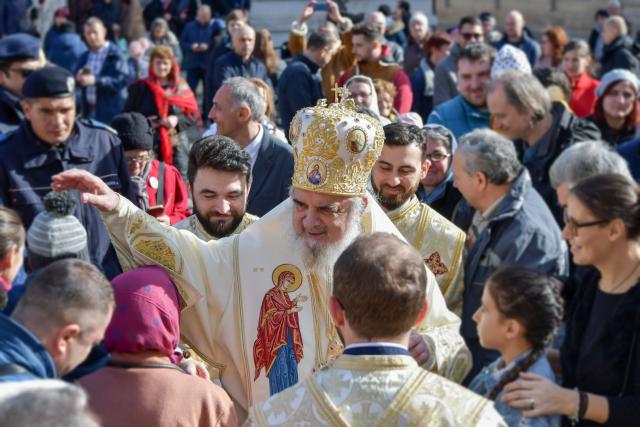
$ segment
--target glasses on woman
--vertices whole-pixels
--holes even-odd
[[[434,151],[433,153],[429,154],[426,155],[426,158],[432,162],[441,162],[445,160],[450,157],[451,157],[451,154],[446,153],[438,151]]]
[[[148,162],[151,158],[147,155],[140,155],[142,156],[128,157],[127,156],[127,160],[128,164],[142,164]]]
[[[37,71],[35,69],[21,68],[9,68],[9,71],[21,75],[21,77],[25,78],[25,79],[31,75],[34,71]]]
[[[602,219],[588,222],[584,222],[580,223],[569,217],[566,211],[563,214],[565,225],[570,236],[576,236],[580,228],[591,227],[593,226],[605,224],[610,222],[610,220]]]

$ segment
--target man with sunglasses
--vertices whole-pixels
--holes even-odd
[[[22,33],[17,33],[0,39],[0,134],[7,133],[17,128],[24,117],[24,113],[20,104],[20,99],[22,95],[22,87],[29,74],[43,65],[40,59],[40,40],[30,35]]]
[[[452,46],[448,57],[439,62],[435,69],[434,82],[434,107],[458,95],[457,59],[463,49],[470,43],[484,41],[484,35],[481,21],[476,16],[466,16],[461,19],[458,26],[458,34],[455,42]]]
[[[462,308],[463,274],[463,255],[466,236],[464,232],[425,203],[421,203],[416,194],[421,182],[426,176],[431,164],[427,157],[425,136],[418,126],[400,123],[394,123],[384,126],[385,141],[381,154],[374,166],[371,176],[371,183],[374,195],[389,218],[402,234],[420,253],[426,265],[435,276],[449,309],[460,316]]]

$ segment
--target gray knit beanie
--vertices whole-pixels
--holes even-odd
[[[88,260],[87,233],[80,221],[73,215],[76,203],[70,193],[64,192],[50,192],[44,198],[45,211],[38,214],[35,218],[28,230],[26,239],[29,252],[40,257],[52,259],[67,257],[73,257]]]

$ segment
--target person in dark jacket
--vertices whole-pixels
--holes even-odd
[[[225,81],[214,97],[213,106],[209,114],[209,118],[216,123],[217,134],[231,138],[237,142],[242,149],[250,155],[251,159],[253,176],[247,204],[247,212],[257,216],[263,216],[281,202],[289,197],[289,192],[293,170],[293,151],[290,145],[271,136],[269,132],[261,123],[265,108],[265,100],[262,96],[258,87],[245,78],[241,77],[234,77]]]
[[[423,127],[426,144],[426,152],[427,158],[431,163],[426,177],[421,182],[416,194],[420,201],[428,205],[450,221],[453,217],[455,209],[462,196],[453,184],[452,158],[459,144],[450,130],[441,125],[433,124],[428,124]]]
[[[112,286],[95,267],[84,261],[73,259],[64,259],[55,262],[41,270],[34,278],[29,285],[11,317],[0,314],[0,382],[17,381],[27,381],[37,379],[50,379],[62,376],[71,371],[85,359],[93,346],[101,341],[111,318],[115,305]]]
[[[81,110],[84,117],[98,120],[104,123],[108,123],[112,117],[121,112],[127,97],[128,67],[119,46],[106,40],[106,29],[102,21],[95,17],[88,19],[84,27],[84,34],[90,50],[81,57],[79,62],[82,68],[76,70],[76,79],[81,88]]]
[[[610,16],[608,11],[605,9],[598,9],[594,15],[594,27],[590,33],[588,40],[588,44],[593,57],[596,61],[600,60],[602,56],[604,44],[602,38],[603,25],[606,19]]]
[[[248,24],[248,15],[243,10],[233,10],[226,16],[224,28],[216,26],[208,43],[208,51],[206,52],[204,86],[203,92],[202,109],[204,116],[211,108],[211,102],[215,93],[213,90],[214,68],[217,59],[226,54],[233,51],[231,40],[231,34],[240,26],[244,24]]]
[[[497,50],[508,44],[520,49],[525,53],[532,69],[541,54],[541,48],[538,42],[531,37],[527,32],[525,26],[526,24],[523,16],[518,10],[513,10],[506,15],[505,22],[505,35],[495,46]]]
[[[627,25],[623,17],[617,16],[612,16],[605,21],[602,36],[604,45],[603,52],[600,62],[601,66],[600,71],[600,77],[602,77],[607,73],[615,69],[626,69],[637,75],[639,74],[640,68],[638,60],[633,54],[630,49],[632,41],[627,37]]]
[[[637,425],[637,413],[632,409],[640,406],[640,246],[638,242],[640,231],[640,218],[637,213],[640,208],[637,184],[622,175],[606,174],[589,177],[577,183],[569,192],[566,214],[567,221],[562,237],[568,241],[576,264],[595,267],[597,274],[590,280],[579,284],[576,302],[568,316],[565,341],[560,350],[562,374],[562,386],[528,373],[506,387],[505,402],[519,408],[528,407],[528,413],[532,416],[551,414],[562,414],[573,426],[584,427],[606,426],[619,427]]]
[[[121,25],[120,13],[120,9],[114,0],[95,0],[91,14],[101,20],[107,29],[110,39],[113,34],[114,25]]]
[[[487,279],[499,266],[514,265],[529,268],[542,273],[564,278],[568,273],[568,263],[566,246],[560,236],[560,229],[555,223],[550,210],[533,186],[528,172],[518,160],[515,148],[511,141],[491,130],[474,130],[462,138],[453,159],[454,184],[460,191],[464,198],[454,216],[454,223],[460,228],[467,231],[467,244],[468,250],[464,275],[464,285],[461,333],[473,357],[473,367],[466,380],[471,380],[480,370],[498,357],[498,352],[483,349],[480,345],[475,323],[472,317],[481,304],[481,296]]]
[[[20,101],[23,85],[28,75],[43,65],[39,57],[40,43],[36,37],[22,33],[17,33],[0,39],[0,135],[16,129],[24,118],[24,114]]]
[[[180,38],[180,46],[185,57],[184,68],[187,72],[187,81],[192,90],[195,92],[199,83],[205,78],[207,62],[207,53],[214,29],[211,20],[211,12],[210,7],[206,5],[202,5],[198,9],[197,15],[195,20],[188,23],[185,27]]]
[[[229,78],[238,76],[247,78],[252,77],[262,80],[270,84],[270,81],[266,67],[263,62],[253,56],[253,52],[255,44],[255,31],[248,25],[241,25],[232,33],[232,41],[233,51],[219,57],[216,61],[213,71],[213,80],[211,86],[214,95],[225,80]]]
[[[313,32],[307,42],[307,46],[304,52],[296,55],[281,75],[277,89],[278,103],[278,109],[283,129],[288,130],[292,119],[296,112],[302,108],[315,105],[317,101],[322,98],[322,84],[318,70],[330,61],[332,54],[332,48],[337,41],[329,34],[324,32]]]
[[[36,215],[44,210],[43,198],[49,190],[52,175],[73,168],[84,169],[104,178],[111,187],[133,200],[130,180],[120,141],[112,131],[106,130],[104,126],[84,119],[77,119],[75,112],[74,79],[69,72],[59,66],[48,66],[31,74],[24,85],[23,94],[26,99],[22,103],[27,118],[16,131],[8,135],[0,146],[0,204],[16,209],[28,229]],[[109,278],[121,271],[108,234],[97,211],[82,203],[77,203],[76,216],[87,230],[92,262],[101,267]],[[48,110],[55,111],[60,118],[55,125],[49,125]]]
[[[593,113],[588,119],[597,125],[602,135],[602,139],[612,145],[617,146],[633,139],[638,136],[638,128],[640,124],[640,106],[637,99],[639,86],[638,77],[633,73],[624,69],[615,69],[604,75],[595,92],[597,97]]]
[[[82,56],[86,54],[88,49],[79,34],[76,33],[73,23],[66,20],[54,29],[52,28],[45,39],[45,55],[50,62],[65,68],[72,73],[79,68]]]
[[[510,69],[491,81],[488,87],[487,103],[492,117],[492,128],[514,141],[522,163],[528,170],[534,187],[553,212],[558,224],[562,224],[562,212],[549,181],[549,169],[552,163],[565,148],[576,142],[600,139],[601,135],[596,125],[586,120],[577,118],[560,102],[551,102],[548,93],[534,76],[524,74]]]

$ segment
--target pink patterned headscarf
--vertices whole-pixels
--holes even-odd
[[[106,331],[104,342],[107,351],[112,352],[135,353],[154,350],[173,358],[180,337],[179,320],[179,299],[177,291],[170,277],[161,267],[143,267],[118,275],[112,282],[115,294],[116,306],[112,319]]]

